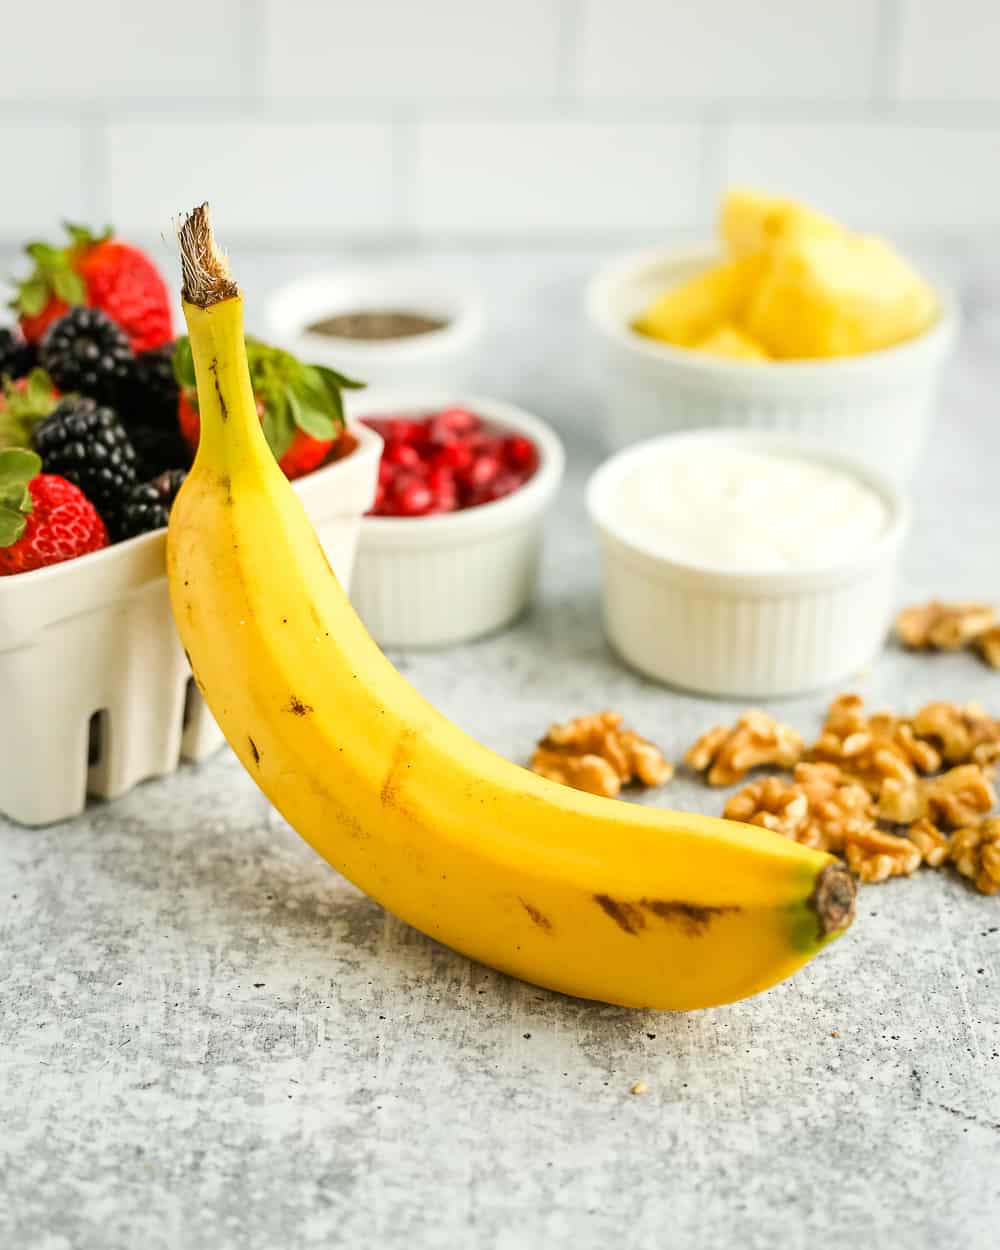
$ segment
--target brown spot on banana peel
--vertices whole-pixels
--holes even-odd
[[[734,905],[702,905],[680,900],[654,899],[644,898],[635,903],[616,900],[605,894],[596,894],[594,900],[611,920],[627,934],[635,936],[647,926],[645,911],[669,923],[679,923],[694,936],[699,936],[705,932],[712,922],[723,915],[736,913],[741,909]]]
[[[551,933],[553,928],[552,921],[542,912],[524,899],[519,900],[533,923],[544,932]]]
[[[641,899],[640,905],[661,919],[671,922],[678,921],[695,937],[704,933],[715,919],[723,915],[737,913],[742,909],[734,905],[725,905],[709,906],[674,900]]]
[[[248,740],[252,756],[255,764],[259,767],[260,763],[260,752],[253,738],[248,735]]]
[[[645,918],[639,908],[631,904],[618,901],[605,894],[595,894],[594,900],[610,919],[627,934],[635,936],[645,927]]]
[[[409,764],[411,745],[416,735],[415,730],[409,727],[401,732],[394,747],[387,772],[380,791],[380,800],[383,807],[398,806],[398,793],[401,774]]]
[[[218,362],[216,358],[213,358],[209,366],[209,371],[213,376],[213,383],[219,405],[222,422],[226,422],[228,418],[228,411],[220,386],[218,379]]]
[[[833,861],[821,870],[817,878],[815,887],[809,899],[809,906],[817,918],[820,938],[827,938],[846,930],[855,918],[857,885],[853,876],[844,864],[838,861]]]
[[[296,695],[291,694],[288,709],[291,713],[299,717],[303,717],[314,711],[313,707],[299,699]]]

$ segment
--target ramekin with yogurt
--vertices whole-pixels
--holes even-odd
[[[627,663],[658,681],[712,695],[766,697],[799,693],[843,681],[867,665],[883,643],[892,613],[897,559],[908,524],[907,505],[895,487],[871,468],[798,437],[736,430],[707,430],[669,435],[643,442],[611,458],[593,475],[588,488],[588,507],[602,550],[604,616],[609,640]]]

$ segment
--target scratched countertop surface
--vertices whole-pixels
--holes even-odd
[[[0,1245],[15,1250],[272,1250],[289,1247],[673,1247],[857,1246],[994,1250],[1000,1232],[1000,898],[986,899],[946,872],[863,890],[856,927],[792,980],[748,1002],[691,1014],[637,1012],[567,999],[474,965],[390,917],[322,862],[270,807],[227,750],[61,825],[31,831],[0,820]],[[477,390],[517,401],[559,426],[569,447],[568,476],[549,525],[539,594],[531,612],[506,633],[449,651],[392,655],[409,680],[463,727],[503,754],[522,761],[550,720],[609,705],[678,758],[696,734],[744,706],[683,695],[636,678],[614,658],[601,633],[597,563],[581,499],[586,478],[601,456],[595,373],[579,309],[583,280],[609,249],[529,253],[439,250],[416,257],[478,283],[488,299],[491,329]],[[915,240],[916,255],[959,290],[966,324],[946,379],[931,451],[914,485],[915,524],[902,566],[901,602],[933,594],[1000,598],[1000,267],[989,244]],[[968,655],[916,658],[889,647],[857,687],[872,703],[910,711],[931,698],[979,699],[1000,713],[1000,677]],[[233,255],[257,327],[264,296],[284,278],[343,256]],[[651,801],[717,814],[725,797],[681,776]],[[817,731],[829,693],[768,705],[807,735]]]

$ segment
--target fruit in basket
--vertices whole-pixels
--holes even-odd
[[[724,324],[739,321],[748,302],[760,268],[759,256],[751,255],[726,262],[703,272],[665,293],[648,308],[634,323],[634,328],[643,334],[674,345],[691,347]]]
[[[362,420],[382,437],[385,445],[379,472],[379,481],[371,514],[379,516],[416,517],[456,511],[492,502],[513,493],[536,473],[539,453],[533,441],[520,433],[495,426],[464,407],[454,406],[422,416],[369,417]]]
[[[634,1007],[690,1008],[726,1002],[759,991],[794,972],[852,920],[855,888],[848,871],[831,858],[761,829],[696,815],[640,807],[567,789],[494,755],[445,719],[402,678],[368,635],[334,576],[299,500],[278,468],[261,431],[244,348],[241,297],[214,245],[205,206],[189,215],[179,232],[185,270],[184,309],[191,337],[203,429],[196,462],[175,502],[168,527],[167,566],[174,615],[199,687],[243,765],[285,817],[330,863],[392,911],[436,939],[505,972],[566,993]]]
[[[189,466],[191,453],[180,429],[179,420],[180,389],[173,370],[174,343],[170,342],[135,356],[119,402],[120,414],[136,453],[137,461],[137,475],[143,480],[152,478],[168,470]]]
[[[130,538],[165,527],[168,522],[171,506],[186,477],[186,469],[174,469],[162,472],[152,479],[138,484],[132,488],[124,507],[122,529],[124,538]]]
[[[833,219],[803,203],[744,188],[732,188],[725,194],[720,211],[719,234],[730,255],[737,257],[762,252],[780,240],[786,240],[795,235],[804,235],[834,237],[843,235],[845,229]]]
[[[80,306],[73,308],[49,327],[39,346],[39,362],[62,392],[75,391],[103,403],[115,403],[123,389],[132,365],[133,355],[127,334],[99,309]]]
[[[768,354],[761,345],[748,334],[737,327],[729,324],[723,324],[693,345],[696,350],[718,356],[747,361],[761,361],[769,359]]]
[[[725,197],[720,216],[720,236],[727,258],[663,294],[632,322],[636,332],[669,344],[748,361],[829,358],[863,353],[898,344],[925,331],[938,314],[933,288],[885,240],[854,234],[807,205],[751,191],[733,190]]]
[[[363,384],[325,366],[304,364],[288,352],[248,337],[246,347],[251,379],[257,410],[267,441],[287,478],[293,480],[318,468],[330,454],[344,429],[342,389],[362,388]],[[200,421],[193,363],[188,339],[180,339],[174,357],[174,369],[181,386],[178,408],[178,423],[185,441],[193,454],[197,450],[200,434]]]
[[[27,342],[20,333],[8,327],[0,327],[0,380],[15,380],[26,376],[37,363],[37,355],[35,346]]]
[[[17,312],[23,334],[29,342],[38,342],[52,323],[65,315],[72,305],[86,305],[99,308],[126,332],[135,353],[156,347],[172,338],[171,313],[167,289],[154,263],[139,249],[114,237],[110,228],[98,236],[85,227],[66,224],[69,241],[62,248],[40,242],[30,243],[25,250],[33,262],[32,272],[18,287],[12,306]]]
[[[29,374],[14,381],[5,377],[0,395],[0,448],[29,446],[35,426],[54,409],[59,400],[59,393],[53,386],[48,374],[43,369],[32,369]]]
[[[789,359],[846,356],[884,348],[913,337],[934,320],[936,301],[932,288],[894,249],[880,239],[843,233],[839,237],[803,236],[791,240],[776,250],[748,307],[745,326],[776,357]]]
[[[78,487],[60,476],[40,472],[41,462],[37,454],[20,447],[0,451],[0,576],[25,572],[61,562],[108,546],[108,535],[103,522],[92,504]]]
[[[78,486],[97,508],[113,540],[121,539],[124,507],[136,479],[135,453],[124,427],[113,408],[98,405],[93,399],[69,396],[62,399],[52,412],[35,428],[32,440],[34,448],[41,457],[45,472],[59,474]]]

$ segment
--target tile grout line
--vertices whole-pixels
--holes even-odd
[[[901,0],[879,0],[872,63],[872,78],[870,92],[871,114],[873,118],[892,112],[898,101],[898,79],[902,18]]]

